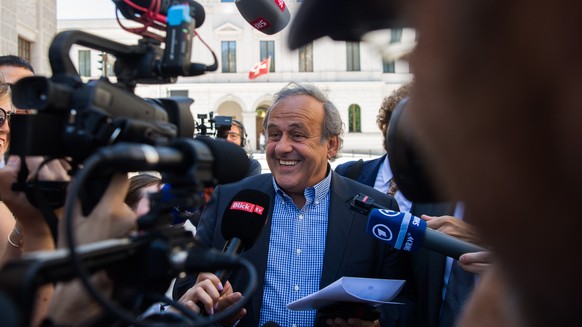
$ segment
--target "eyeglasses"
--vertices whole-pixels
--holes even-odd
[[[228,139],[235,140],[239,139],[241,136],[240,134],[233,132],[228,132],[227,137]]]
[[[8,120],[8,122],[10,121],[10,117],[13,113],[12,111],[8,112],[5,109],[1,108],[0,109],[0,127],[4,125]]]

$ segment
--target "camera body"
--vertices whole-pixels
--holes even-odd
[[[15,115],[11,122],[13,136],[10,153],[21,155],[38,155],[58,157],[71,157],[74,161],[81,162],[99,147],[121,142],[145,143],[154,145],[165,144],[176,137],[194,137],[194,120],[189,108],[193,100],[188,98],[143,99],[133,94],[136,83],[170,83],[175,81],[174,73],[164,73],[168,65],[163,63],[163,52],[155,41],[143,39],[136,45],[128,46],[84,32],[73,30],[59,33],[52,42],[49,51],[49,58],[54,75],[50,78],[34,76],[21,79],[14,86],[13,101],[19,108],[36,109],[37,114],[25,115]],[[113,54],[117,59],[114,68],[118,80],[115,84],[104,78],[83,83],[69,56],[70,47],[75,44]]]

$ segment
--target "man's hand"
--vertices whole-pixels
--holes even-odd
[[[198,304],[204,305],[204,311],[210,315],[224,310],[243,298],[241,292],[234,292],[229,281],[223,286],[218,277],[211,273],[200,273],[197,278],[196,282],[178,301],[197,313],[201,312]],[[222,321],[223,325],[231,326],[246,315],[246,309],[243,308],[238,312],[224,321]]]
[[[485,273],[490,268],[493,261],[493,254],[488,251],[483,251],[479,252],[467,253],[461,256],[458,261],[462,269],[469,272],[481,275]]]
[[[478,235],[474,227],[468,223],[462,220],[455,217],[446,215],[437,217],[433,216],[423,215],[420,217],[427,222],[427,227],[444,233],[470,243],[478,245],[480,242]]]

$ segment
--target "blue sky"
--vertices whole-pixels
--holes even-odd
[[[92,19],[115,18],[115,4],[110,0],[57,0],[57,19]]]

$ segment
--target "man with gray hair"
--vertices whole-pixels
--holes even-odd
[[[307,84],[291,83],[276,94],[263,123],[266,136],[266,157],[271,173],[250,177],[239,182],[218,186],[204,210],[198,227],[197,238],[206,246],[222,249],[226,241],[221,234],[222,218],[229,202],[237,192],[243,189],[255,189],[269,194],[272,215],[255,244],[241,255],[253,263],[259,275],[258,291],[252,295],[244,308],[223,324],[230,325],[238,321],[237,326],[261,326],[271,321],[283,326],[349,325],[354,326],[409,326],[414,318],[414,300],[410,293],[412,286],[407,283],[397,299],[406,305],[382,305],[379,310],[379,319],[364,320],[349,314],[340,319],[337,315],[319,316],[317,310],[295,311],[288,310],[285,305],[317,291],[345,276],[390,279],[410,279],[408,255],[366,234],[367,217],[350,210],[350,202],[355,195],[362,192],[390,209],[399,210],[393,198],[370,187],[341,176],[331,169],[329,161],[335,159],[342,145],[343,124],[338,110],[317,87]],[[204,310],[210,314],[223,309],[247,294],[238,293],[248,282],[243,274],[234,272],[224,286],[213,273],[200,273],[196,282],[207,281],[206,286],[200,282],[181,295],[180,301],[197,312]],[[197,301],[205,307],[199,309]]]

